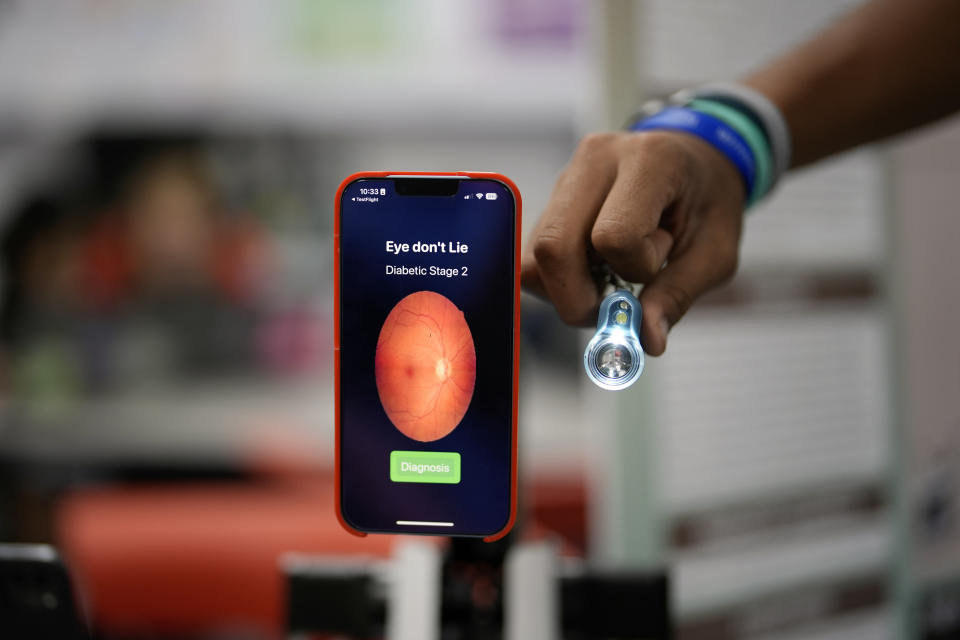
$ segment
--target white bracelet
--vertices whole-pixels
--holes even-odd
[[[740,103],[752,111],[755,116],[762,122],[768,135],[773,158],[774,172],[771,188],[789,167],[792,147],[790,131],[780,110],[763,94],[745,85],[729,82],[715,82],[679,92],[672,99],[682,99],[686,102],[694,98],[726,97]]]

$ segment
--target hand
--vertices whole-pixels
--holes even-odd
[[[664,131],[651,131],[636,133],[600,133],[585,137],[558,179],[549,202],[525,248],[521,271],[523,287],[552,301],[564,322],[585,326],[595,323],[600,297],[598,284],[591,275],[591,265],[605,262],[624,279],[645,284],[639,299],[643,307],[642,340],[646,352],[656,357],[665,351],[668,332],[702,293],[730,279],[736,272],[745,196],[743,181],[731,162],[706,142],[687,134]]]

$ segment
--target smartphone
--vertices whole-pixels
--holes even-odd
[[[519,299],[520,195],[515,185],[501,174],[473,172],[437,173],[364,172],[346,178],[337,192],[335,210],[335,389],[337,513],[342,525],[354,534],[392,533],[482,537],[492,541],[506,534],[515,518],[516,498]]]

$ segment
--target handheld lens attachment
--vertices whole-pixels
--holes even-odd
[[[644,368],[645,356],[639,340],[642,311],[639,301],[629,290],[617,288],[603,300],[600,306],[596,333],[588,344],[584,353],[584,364],[588,377],[596,384],[602,388],[610,390],[626,389],[638,379]]]

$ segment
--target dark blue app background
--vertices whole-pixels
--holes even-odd
[[[488,535],[502,529],[509,519],[511,487],[513,305],[515,204],[510,190],[498,181],[462,179],[454,196],[398,195],[392,179],[362,179],[347,185],[341,197],[340,275],[341,315],[340,391],[341,411],[341,500],[343,515],[354,528],[369,531]],[[472,398],[460,424],[439,440],[423,442],[407,437],[392,424],[380,401],[375,378],[375,356],[379,333],[391,309],[403,298],[417,291],[432,291],[444,295],[463,312],[476,348],[476,377]],[[390,479],[390,453],[395,450],[455,452],[461,455],[461,481],[457,484],[396,483]],[[386,241],[413,246],[416,242],[466,244],[468,253],[387,253]],[[387,275],[387,266],[467,268],[467,276]],[[454,522],[453,528],[398,525],[397,521]]]

